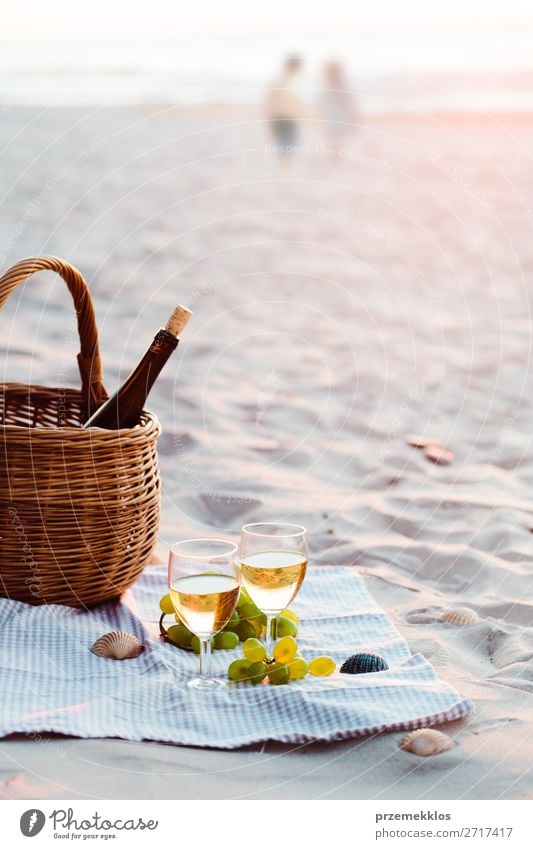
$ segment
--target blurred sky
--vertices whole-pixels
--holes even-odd
[[[4,14],[0,31],[0,103],[51,104],[158,102],[249,101],[257,98],[279,70],[281,60],[289,52],[300,52],[305,61],[302,84],[309,92],[319,85],[322,64],[326,59],[341,58],[348,69],[348,84],[362,92],[390,92],[403,87],[400,99],[405,103],[409,88],[433,86],[429,99],[443,96],[442,80],[430,82],[431,75],[456,74],[455,82],[447,82],[453,89],[454,105],[467,107],[533,109],[533,0],[358,0],[247,0],[77,0],[19,0]],[[482,74],[484,91],[479,94]],[[375,103],[368,108],[383,108]]]
[[[188,42],[193,35],[200,50],[203,41],[219,40],[219,55],[224,44],[230,50],[247,52],[251,37],[262,43],[277,44],[280,51],[292,48],[314,52],[321,48],[329,53],[346,50],[346,42],[355,38],[361,66],[388,68],[393,64],[408,67],[463,67],[467,68],[528,67],[532,66],[533,0],[401,0],[271,0],[267,3],[242,0],[158,0],[47,0],[25,0],[10,5],[2,17],[0,40],[8,51],[0,59],[3,63],[26,53],[26,46],[34,47],[39,42],[41,55],[46,44],[55,48],[57,61],[68,55],[73,43],[116,42],[131,46],[163,41]]]

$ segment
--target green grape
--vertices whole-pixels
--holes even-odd
[[[240,620],[239,613],[235,610],[232,614],[226,625],[223,630],[226,631],[234,631],[235,627],[239,624]]]
[[[252,601],[250,596],[245,588],[241,586],[240,592],[239,599],[237,603],[237,608],[239,608],[243,605]]]
[[[263,644],[257,639],[252,637],[252,638],[247,638],[243,645],[243,653],[247,660],[251,661],[253,663],[259,662],[264,660],[266,656],[266,650]]]
[[[306,676],[309,670],[309,666],[307,662],[301,657],[295,656],[293,660],[288,663],[289,671],[291,680],[295,680],[302,679]]]
[[[267,664],[261,661],[250,664],[252,665],[249,668],[248,674],[250,683],[257,685],[261,683],[266,676],[267,672]]]
[[[275,660],[280,663],[287,663],[293,659],[297,651],[298,646],[296,640],[291,636],[285,636],[276,643],[273,653]]]
[[[288,665],[276,662],[268,666],[267,673],[270,684],[275,685],[283,685],[288,683],[290,676]]]
[[[238,634],[240,640],[243,642],[249,638],[255,638],[256,632],[254,626],[242,619],[236,627],[234,632]]]
[[[245,620],[254,627],[256,635],[260,636],[264,626],[266,625],[266,615],[252,602],[246,603],[239,609],[241,620]]]
[[[259,616],[254,616],[250,619],[245,620],[248,622],[255,628],[255,632],[258,637],[260,637],[264,630],[266,634],[266,627],[265,629],[266,621],[266,617],[264,613]]]
[[[266,625],[267,619],[264,613],[260,612],[258,616],[250,618],[248,621],[253,625],[256,631],[257,636],[261,636],[264,630],[266,634]]]
[[[266,615],[263,622],[263,619],[257,626],[257,633],[258,637],[265,637],[266,635]]]
[[[239,643],[239,638],[236,633],[229,631],[221,631],[214,636],[214,648],[217,649],[227,650],[236,648]]]
[[[191,646],[192,633],[186,628],[186,626],[180,623],[169,627],[167,630],[167,638],[176,646],[184,648],[190,648]]]
[[[200,654],[200,639],[197,635],[193,635],[191,641],[191,647],[195,654]],[[212,637],[210,641],[211,649],[214,649],[215,645],[214,646],[215,641]]]
[[[260,610],[254,602],[247,602],[241,606],[239,612],[241,619],[248,619],[259,616],[262,612]]]
[[[170,614],[174,614],[175,612],[171,599],[170,594],[167,594],[161,598],[159,602],[159,606],[162,613],[169,615]]]
[[[326,676],[332,674],[336,667],[335,661],[330,656],[319,656],[311,661],[309,665],[309,672],[315,676]]]
[[[233,681],[243,681],[248,679],[249,675],[249,671],[252,664],[247,660],[243,658],[240,658],[235,660],[229,665],[228,674],[229,679]]]
[[[298,629],[294,622],[283,616],[279,615],[272,621],[271,628],[271,637],[278,639],[287,636],[297,637]],[[273,628],[275,623],[275,629]]]
[[[299,619],[298,617],[294,612],[289,609],[284,609],[280,612],[279,616],[283,616],[291,621],[292,621],[297,627],[299,623]]]

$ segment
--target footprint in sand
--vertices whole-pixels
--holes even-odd
[[[515,717],[501,717],[503,718],[490,719],[471,722],[465,729],[465,731],[475,735],[494,729],[498,729],[502,727],[520,721]]]

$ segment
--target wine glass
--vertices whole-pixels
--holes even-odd
[[[190,539],[173,544],[170,551],[168,573],[169,592],[175,612],[184,625],[200,639],[200,676],[190,681],[187,686],[209,690],[216,686],[225,686],[224,682],[210,676],[211,638],[225,627],[236,607],[240,590],[240,577],[238,563],[236,559],[237,545],[220,539]]]
[[[276,637],[276,615],[290,604],[300,589],[306,573],[307,563],[307,530],[299,525],[279,523],[255,523],[245,525],[242,529],[240,543],[241,581],[253,601],[267,616],[265,645],[270,657]]]

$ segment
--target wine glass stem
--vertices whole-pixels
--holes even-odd
[[[210,674],[211,660],[211,639],[200,639],[200,677],[205,680],[209,678]]]
[[[273,650],[276,640],[276,616],[272,614],[266,614],[266,632],[265,645],[268,657],[272,657]]]

